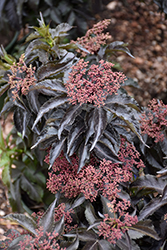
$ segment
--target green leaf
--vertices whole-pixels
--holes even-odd
[[[0,96],[4,94],[10,86],[10,84],[8,83],[0,87]]]
[[[12,221],[19,223],[19,225],[20,225],[34,235],[37,235],[36,228],[37,230],[37,225],[35,221],[30,217],[27,216],[23,214],[10,214],[4,217],[4,218],[9,220]]]
[[[5,143],[5,141],[3,137],[3,133],[1,125],[0,126],[0,149],[5,149],[6,148]]]
[[[139,221],[139,222],[135,224],[130,227],[129,228],[129,229],[137,231],[143,234],[144,235],[146,235],[151,237],[156,240],[160,240],[161,239],[156,232],[151,221],[152,220],[146,220],[142,221]]]
[[[38,223],[40,227],[44,227],[43,228],[44,233],[48,232],[48,233],[53,231],[54,223],[55,207],[57,200],[58,199],[55,199],[44,214],[42,216],[39,221],[39,223]]]
[[[64,103],[68,102],[68,98],[66,97],[56,97],[58,98],[52,97],[54,98],[51,98],[46,102],[42,105],[37,116],[36,120],[34,122],[32,129],[33,130],[36,125],[43,115],[51,110],[56,108],[60,106],[61,105],[66,104]]]
[[[69,108],[66,112],[65,115],[61,121],[58,131],[58,137],[60,141],[61,135],[61,134],[63,131],[65,127],[65,126],[70,125],[74,122],[75,118],[81,113],[82,109],[80,105],[74,105],[70,107]]]
[[[9,158],[6,157],[6,166],[5,164],[2,172],[2,180],[5,185],[9,188],[10,186],[11,177],[10,174],[10,165]]]
[[[41,199],[43,195],[43,188],[38,185],[31,182],[23,175],[21,177],[21,188],[28,194],[31,199],[37,202],[41,202]]]

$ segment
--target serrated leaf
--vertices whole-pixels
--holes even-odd
[[[35,143],[31,148],[32,149],[36,147],[37,147],[38,144],[50,138],[54,137],[56,141],[57,133],[57,129],[55,127],[51,126],[49,127],[44,128],[44,129],[41,134],[41,135],[37,137],[37,139]]]
[[[78,174],[79,172],[85,164],[89,161],[90,155],[90,146],[88,143],[86,146],[84,142],[82,142],[79,149],[79,159]]]
[[[47,50],[49,50],[49,46],[41,40],[40,39],[36,39],[32,41],[31,42],[28,46],[25,51],[25,59],[27,60],[32,52],[34,50],[38,48],[39,49],[41,48],[42,50],[44,45],[46,49],[47,46]],[[28,36],[30,37],[27,37],[27,41],[28,39],[29,41],[35,38],[38,38],[39,36],[40,35],[36,33],[32,33]]]
[[[129,52],[131,51],[127,48],[127,44],[121,41],[115,41],[111,43],[108,45],[107,44],[106,53],[107,53],[111,51],[119,51],[124,52],[130,56],[130,57],[134,58],[134,56]]]
[[[141,135],[140,127],[139,123],[138,116],[137,112],[129,107],[122,104],[107,104],[106,103],[105,108],[112,113],[117,117],[124,121],[127,126],[133,133],[137,135],[137,136],[143,144],[148,147],[143,140],[143,139]]]
[[[0,117],[7,115],[8,111],[9,113],[10,111],[14,106],[14,103],[12,101],[8,101],[5,103],[4,104],[0,113]]]
[[[70,59],[66,62],[58,63],[49,62],[46,64],[39,67],[37,71],[37,77],[39,81],[44,80],[46,78],[48,78],[59,73],[65,69],[70,64],[74,58],[74,57]]]
[[[19,242],[23,242],[25,239],[25,237],[26,235],[26,239],[29,240],[31,239],[31,236],[27,234],[23,234],[25,235],[18,236],[17,238],[13,239],[11,243],[10,242],[7,249],[10,250],[20,250],[20,246]]]
[[[64,229],[64,214],[59,221],[54,222],[53,229],[52,227],[52,232],[57,233],[58,233],[59,237],[60,236]]]
[[[105,145],[102,141],[98,141],[95,146],[93,150],[97,157],[101,160],[103,160],[105,158],[107,160],[109,160],[113,162],[121,163],[118,158],[118,157],[113,154],[109,147],[106,146],[108,145]]]
[[[120,238],[122,239],[117,240],[116,245],[122,250],[131,250],[129,249],[134,250],[140,250],[140,247],[138,246],[136,242],[131,239],[130,238],[128,243],[125,237]],[[131,248],[129,248],[129,243],[130,245]]]
[[[23,109],[17,108],[16,108],[14,112],[13,118],[15,126],[18,132],[20,132],[22,135],[22,137],[23,139],[26,133],[26,129],[29,121],[31,117],[30,113],[27,112],[22,110]]]
[[[35,90],[33,91],[32,92],[30,88],[29,91],[26,97],[27,97],[27,100],[31,111],[36,114],[38,113],[40,106],[40,104],[38,98],[39,93]]]
[[[85,216],[90,225],[93,225],[98,219],[98,217],[96,216],[94,208],[92,204],[90,203],[89,202],[86,206],[85,212]]]
[[[66,125],[71,125],[74,121],[76,117],[80,114],[82,110],[82,106],[78,105],[74,105],[70,107],[69,108],[66,112],[65,115],[61,121],[58,131],[58,137],[60,141],[61,135],[61,134],[63,131]]]
[[[32,129],[34,129],[34,128],[43,115],[51,110],[56,108],[60,106],[61,105],[65,104],[68,100],[68,98],[66,97],[58,97],[56,98],[51,98],[46,102],[42,105],[37,116],[36,120],[34,122]]]
[[[66,142],[66,137],[60,140],[60,141],[58,140],[52,144],[52,147],[50,151],[50,167],[48,168],[53,167],[51,166],[55,163],[54,162],[56,159],[60,154],[64,146],[65,140]]]
[[[71,156],[78,151],[78,150],[81,145],[81,142],[82,144],[84,137],[83,139],[83,134],[80,134],[76,139],[73,144],[72,144],[68,153],[69,156]]]
[[[152,224],[151,220],[147,220],[143,221],[139,221],[139,222],[135,224],[128,228],[134,230],[135,230],[143,234],[144,235],[150,236],[151,237],[155,239],[156,240],[160,240],[160,238],[156,232]]]
[[[94,119],[94,121],[90,123],[92,124],[93,122],[94,128],[94,136],[90,150],[91,151],[92,151],[100,137],[101,137],[102,133],[104,130],[106,126],[107,122],[107,117],[106,112],[103,108],[99,107],[100,108],[95,108],[94,110],[92,119]],[[91,124],[90,127],[91,129]]]
[[[36,228],[37,230],[37,225],[35,221],[30,217],[27,216],[23,214],[10,214],[4,217],[4,218],[9,220],[12,221],[16,222],[24,228],[34,235],[37,235]]]
[[[52,79],[46,79],[44,80],[39,82],[35,85],[31,87],[30,91],[34,90],[35,89],[37,90],[42,89],[46,89],[53,90],[57,92],[61,92],[65,93],[67,92],[66,88],[65,88],[60,80],[56,79],[50,80]]]
[[[137,118],[138,116],[138,111],[140,114],[141,110],[140,107],[136,100],[132,97],[124,93],[125,94],[120,93],[117,95],[108,95],[105,101],[105,104],[109,105],[113,104],[122,105],[126,105],[137,111],[136,114]],[[134,114],[135,116],[135,113]]]
[[[43,228],[44,233],[48,232],[48,233],[53,231],[54,227],[54,219],[55,211],[55,207],[57,200],[58,199],[55,199],[46,211],[41,217],[38,224],[40,227],[44,227]]]
[[[121,142],[120,135],[111,124],[108,124],[108,125],[104,131],[103,134],[108,140],[112,143],[116,153],[118,153],[120,149]]]
[[[99,142],[101,142],[109,148],[113,154],[113,155],[118,156],[117,153],[114,148],[113,144],[104,136],[102,136],[99,140]]]
[[[69,135],[68,133],[67,144],[67,153],[69,153],[73,145],[74,144],[76,143],[79,136],[85,132],[85,124],[83,120],[79,120],[78,122],[75,122],[70,130]]]
[[[84,228],[78,228],[78,230],[77,231],[79,240],[84,241],[84,242],[87,241],[95,241],[97,237],[96,233],[95,233],[92,231],[88,231]],[[77,234],[75,233],[69,232],[69,233],[62,235],[69,238],[73,238],[77,236]]]
[[[98,241],[99,249],[100,250],[112,250],[111,245],[107,240],[100,240]]]
[[[86,200],[85,198],[82,194],[78,196],[74,201],[70,209],[73,209],[79,206],[84,203],[85,199]]]
[[[103,214],[108,214],[110,218],[113,218],[117,215],[115,214],[114,214],[109,206],[111,203],[109,200],[102,195],[100,195],[101,200],[103,207]]]
[[[155,176],[148,174],[147,175],[139,177],[138,179],[131,183],[132,188],[133,187],[142,188],[146,188],[154,190],[157,192],[159,192],[161,194],[163,193],[164,187],[165,187],[167,182],[167,178],[158,178]]]
[[[94,132],[95,123],[94,125],[95,120],[94,117],[95,113],[94,111],[96,110],[92,109],[88,114],[86,117],[86,123],[88,128],[86,133],[85,144],[87,144],[90,138],[94,133],[95,131]]]
[[[161,197],[157,197],[159,198],[155,198],[145,205],[142,209],[139,214],[138,219],[140,221],[146,218],[151,215],[161,207],[166,204],[167,204],[167,199],[164,200],[163,201]]]
[[[74,27],[67,23],[60,23],[59,26],[58,24],[54,30],[54,34],[52,30],[52,38],[58,37],[61,36],[65,36],[66,35],[66,31],[67,32],[73,28]]]
[[[79,239],[77,234],[76,240],[75,238],[74,242],[71,243],[70,246],[67,247],[66,250],[77,250],[79,246]]]
[[[94,241],[88,242],[86,244],[82,249],[83,250],[99,250],[98,240]]]

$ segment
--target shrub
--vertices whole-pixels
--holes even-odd
[[[21,224],[27,231],[20,235],[17,231],[12,235],[7,233],[7,239],[1,243],[1,248],[12,249],[104,249],[143,249],[147,246],[158,250],[162,246],[166,246],[166,195],[166,171],[164,159],[166,155],[166,137],[165,133],[166,121],[159,111],[164,110],[165,115],[165,106],[160,102],[153,101],[145,113],[131,96],[125,91],[124,86],[133,84],[133,80],[125,78],[124,74],[115,69],[112,62],[107,61],[108,56],[118,50],[132,55],[124,43],[119,41],[107,44],[107,36],[97,33],[95,27],[107,28],[108,20],[94,26],[83,38],[64,44],[64,38],[72,27],[66,23],[61,23],[54,30],[46,25],[41,14],[38,27],[34,27],[35,31],[27,39],[28,45],[20,62],[13,64],[14,60],[1,49],[3,67],[7,69],[2,79],[4,83],[1,89],[1,94],[8,89],[7,97],[0,115],[5,116],[9,111],[14,110],[14,124],[26,144],[30,137],[31,151],[37,160],[44,161],[49,165],[47,183],[47,188],[55,195],[55,199],[45,212],[37,212],[30,217],[23,214],[11,214],[5,217]],[[152,135],[155,130],[154,121],[158,128],[158,136],[163,132],[163,140],[156,141]],[[89,46],[85,48],[85,42],[89,33],[92,44],[91,51]],[[40,148],[48,152],[41,157],[34,151],[40,152]],[[97,47],[95,38],[103,42]]]

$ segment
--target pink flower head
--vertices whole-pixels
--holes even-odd
[[[21,89],[21,93],[25,96],[28,92],[29,88],[31,85],[35,85],[36,81],[36,79],[34,75],[35,73],[35,66],[33,69],[31,64],[28,68],[24,61],[24,54],[22,54],[20,58],[18,63],[13,63],[13,64],[10,69],[11,69],[12,73],[11,76],[9,73],[8,75],[9,79],[10,87],[12,90],[13,98],[14,100],[19,97],[18,93]],[[22,74],[23,76],[20,75]]]
[[[167,105],[163,104],[163,102],[162,101],[158,101],[154,99],[152,100],[151,100],[148,106],[148,110],[147,110],[142,114],[140,122],[141,122],[141,129],[143,134],[147,134],[149,136],[153,138],[155,138],[155,142],[162,141],[164,138],[163,130],[167,125]]]
[[[106,29],[110,23],[110,19],[106,19],[102,21],[101,21],[96,24],[90,29],[86,32],[86,35],[80,38],[77,38],[77,41],[70,41],[73,43],[78,43],[83,47],[89,51],[89,52],[93,54],[97,52],[100,48],[101,45],[105,45],[107,40],[110,39],[111,39],[111,35],[109,35],[108,31],[107,33],[103,33],[104,29]],[[86,52],[79,49],[78,48],[77,52],[81,53],[81,56],[85,57],[87,53]]]
[[[92,64],[90,67],[88,67],[89,61],[85,62],[82,58],[77,64],[72,67],[72,71],[69,75],[69,79],[66,85],[67,90],[67,94],[71,103],[74,104],[81,103],[79,104],[87,103],[91,103],[96,106],[100,106],[105,104],[104,101],[106,100],[107,96],[117,92],[120,87],[120,83],[123,83],[126,77],[123,73],[119,72],[114,72],[110,69],[113,67],[113,64],[109,62],[104,62],[104,60],[100,60],[99,65]]]

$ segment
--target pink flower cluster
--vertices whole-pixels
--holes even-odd
[[[29,88],[31,85],[35,85],[36,81],[36,78],[34,77],[35,71],[35,66],[33,69],[31,64],[28,68],[24,61],[24,54],[22,54],[20,58],[18,63],[14,63],[11,67],[12,74],[8,74],[10,86],[11,90],[12,88],[13,99],[19,98],[18,92],[21,90],[22,95],[26,95],[28,92]],[[23,73],[23,77],[19,76]]]
[[[126,78],[124,74],[120,72],[114,72],[110,69],[113,67],[113,64],[109,62],[104,62],[104,60],[100,60],[99,65],[92,64],[89,68],[89,61],[85,62],[82,58],[77,64],[72,67],[72,71],[69,75],[69,79],[66,84],[67,93],[69,100],[72,104],[76,104],[91,103],[96,106],[105,105],[104,100],[105,101],[107,96],[117,92],[120,87],[120,84],[123,83]]]
[[[105,45],[107,40],[110,39],[111,39],[111,35],[109,35],[108,31],[107,33],[103,33],[104,29],[106,29],[110,23],[110,19],[106,19],[102,21],[101,21],[96,24],[90,29],[86,32],[86,35],[80,38],[77,38],[77,41],[70,41],[73,43],[78,43],[83,47],[89,51],[89,52],[93,54],[97,52],[100,48],[101,45]],[[81,56],[85,57],[87,53],[86,52],[79,49],[78,48],[77,52],[81,53]]]
[[[92,201],[96,199],[101,182],[101,178],[100,171],[95,168],[94,166],[90,165],[85,167],[78,173],[77,174],[78,168],[78,157],[74,155],[75,156],[71,157],[72,164],[69,163],[63,154],[62,152],[61,154],[56,160],[52,168],[53,172],[49,173],[49,178],[46,185],[49,190],[54,194],[58,192],[59,191],[64,194],[65,197],[70,198],[74,198],[81,193],[83,193],[84,194],[86,199],[90,199]],[[49,163],[49,154],[45,159],[46,163]],[[93,158],[92,161],[93,163]]]
[[[138,222],[137,216],[132,217],[130,214],[124,211],[123,217],[122,221],[119,216],[119,218],[112,218],[107,215],[109,214],[105,214],[105,217],[98,227],[99,231],[99,236],[102,236],[110,242],[110,243],[115,244],[117,240],[121,238],[122,237],[122,233],[124,233],[129,229],[127,228]],[[111,210],[112,212],[112,209]]]
[[[151,100],[148,106],[148,109],[142,114],[140,122],[141,122],[141,130],[143,134],[147,134],[149,136],[153,138],[155,138],[155,142],[163,141],[164,137],[163,131],[167,126],[167,105],[163,104],[163,102],[162,101],[158,101],[154,99],[152,100]]]
[[[145,167],[141,159],[140,161],[139,153],[136,150],[134,146],[122,139],[120,152],[119,153],[119,159],[122,163],[121,165],[118,163],[113,163],[104,159],[100,163],[96,161],[92,156],[91,158],[91,162],[88,166],[83,167],[79,173],[77,173],[78,167],[78,158],[74,155],[71,159],[72,165],[67,161],[63,153],[57,158],[53,166],[53,172],[49,173],[49,178],[47,182],[47,187],[51,192],[55,194],[59,191],[63,193],[65,197],[70,198],[74,198],[81,193],[84,194],[85,198],[90,200],[91,202],[95,201],[98,195],[101,194],[109,200],[110,202],[108,206],[111,208],[111,212],[114,214],[114,218],[110,218],[106,214],[103,221],[98,228],[99,228],[99,234],[108,239],[111,243],[115,243],[115,240],[121,238],[122,236],[121,232],[125,232],[128,228],[128,227],[137,222],[137,216],[133,217],[127,213],[127,210],[130,206],[130,202],[126,200],[121,200],[119,197],[120,187],[120,183],[131,181],[133,177],[133,167],[141,168]],[[45,160],[49,165],[49,154]]]
[[[55,222],[59,221],[62,217],[64,214],[64,220],[65,224],[64,231],[66,233],[77,227],[77,225],[73,225],[73,226],[71,225],[72,221],[71,213],[72,214],[75,212],[71,209],[66,211],[66,207],[64,203],[62,203],[55,208],[55,213],[54,218]],[[39,222],[39,221],[43,215],[45,213],[40,211],[36,213],[34,212],[31,216],[35,218],[37,225]]]
[[[62,153],[60,155],[56,160],[52,167],[53,171],[49,173],[49,178],[47,181],[47,187],[54,195],[59,191],[64,194],[65,197],[70,198],[74,198],[82,192],[87,200],[88,198],[91,202],[95,200],[99,193],[111,200],[115,199],[120,191],[119,186],[120,183],[125,182],[132,180],[133,176],[132,170],[133,166],[140,168],[144,168],[144,165],[141,159],[139,159],[139,153],[135,150],[134,146],[122,139],[121,148],[119,154],[119,159],[122,163],[121,165],[118,163],[113,163],[104,159],[99,163],[92,157],[89,165],[83,167],[79,173],[77,173],[78,169],[78,158],[75,154],[71,158],[72,165],[70,164]],[[49,164],[49,153],[45,159],[45,163]]]
[[[34,237],[29,235],[25,235],[24,238],[24,240],[20,241],[19,244],[21,250],[26,250],[28,246],[28,249],[32,250],[36,249],[41,250],[49,250],[53,249],[58,250],[64,250],[67,248],[61,248],[57,242],[58,234],[59,233],[49,233],[45,232],[44,234],[44,231],[42,227],[38,228],[40,229],[36,229],[37,235]]]

